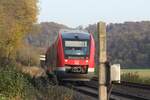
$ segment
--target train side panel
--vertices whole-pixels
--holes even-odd
[[[57,67],[62,67],[64,66],[64,55],[63,46],[61,34],[59,32],[58,40],[57,51],[56,49],[57,55]],[[59,68],[57,68],[57,69],[58,69]]]
[[[91,36],[91,40],[90,43],[91,41],[90,49],[90,53],[89,66],[89,70],[87,71],[91,72],[94,72],[94,68],[95,62],[94,58],[95,54],[95,44],[94,39],[91,33],[90,38]]]

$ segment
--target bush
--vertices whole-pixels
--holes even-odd
[[[52,86],[51,83],[51,79],[50,81],[48,77],[43,77],[31,78],[30,76],[22,74],[23,73],[18,72],[16,68],[17,65],[13,64],[10,64],[4,67],[0,67],[0,100],[77,100],[73,98],[77,97],[74,94],[73,90],[66,88],[62,86]]]
[[[7,100],[9,99],[5,96],[1,94],[0,95],[0,100]]]
[[[21,63],[22,65],[29,66],[29,65],[32,66],[38,66],[40,64],[39,55],[40,54],[37,49],[30,46],[21,46],[23,47],[19,49],[16,56],[16,61]]]
[[[73,98],[73,90],[67,89],[69,88],[55,86],[49,86],[48,88],[47,97],[44,99],[49,100],[72,100]]]
[[[2,98],[6,97],[7,98],[16,100],[15,99],[21,100],[23,99],[28,95],[29,95],[28,91],[29,91],[30,88],[31,90],[31,86],[28,81],[26,76],[25,76],[19,72],[17,71],[16,70],[14,67],[10,66],[6,66],[5,68],[1,68],[0,71],[0,94],[2,94]]]
[[[62,86],[59,86],[55,85],[56,86],[51,85],[51,80],[48,79],[48,77],[37,77],[39,78],[35,78],[31,80],[32,85],[33,83],[34,88],[36,91],[36,96],[37,98],[41,98],[41,100],[73,100],[73,90],[66,88]]]

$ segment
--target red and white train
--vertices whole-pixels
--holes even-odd
[[[66,80],[83,81],[87,81],[91,79],[94,75],[94,62],[95,48],[95,44],[94,40],[93,35],[87,32],[80,31],[74,30],[68,30],[66,31],[60,31],[55,41],[47,50],[46,54],[46,58],[45,62],[47,67],[46,68],[47,72],[50,73],[54,73],[60,81],[61,80]]]

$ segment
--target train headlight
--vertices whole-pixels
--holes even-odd
[[[88,60],[86,60],[86,63],[88,63]]]
[[[68,62],[67,58],[65,61],[66,62]]]

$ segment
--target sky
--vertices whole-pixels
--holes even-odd
[[[96,23],[100,21],[103,21],[107,23],[107,24],[112,23],[122,23],[126,21],[149,21],[150,19],[150,0],[39,0],[39,11],[38,22],[56,22],[62,24],[64,24],[70,27],[76,27],[80,25],[85,26]]]

